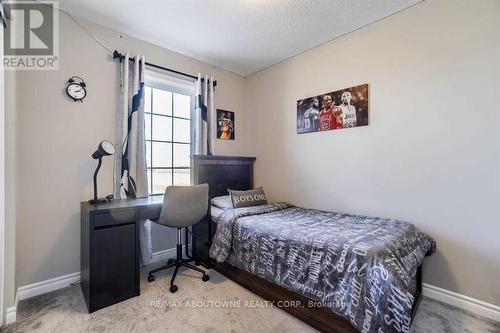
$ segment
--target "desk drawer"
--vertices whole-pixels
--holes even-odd
[[[117,211],[102,213],[98,213],[94,215],[94,228],[100,228],[119,225],[131,223],[135,223],[135,210],[121,210]]]

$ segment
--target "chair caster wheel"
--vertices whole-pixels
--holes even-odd
[[[156,278],[152,275],[149,275],[148,278],[148,282],[153,282],[155,279]]]
[[[170,291],[171,293],[175,293],[178,289],[179,288],[175,285],[174,285],[170,287]]]
[[[206,273],[204,276],[203,274],[202,281],[204,281],[205,282],[209,280],[209,277]]]

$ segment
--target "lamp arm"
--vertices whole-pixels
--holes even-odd
[[[101,166],[102,162],[102,158],[101,156],[98,160],[98,164],[94,173],[93,179],[94,191],[94,199],[96,202],[98,198],[97,193],[97,176]]]

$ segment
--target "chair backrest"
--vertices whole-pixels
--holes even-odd
[[[207,214],[208,206],[208,194],[209,188],[208,184],[199,184],[201,185],[185,186],[170,186],[166,188],[163,205],[161,211],[160,216],[157,222],[167,226],[180,228],[189,226],[197,223]]]

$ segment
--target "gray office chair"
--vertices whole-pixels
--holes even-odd
[[[182,228],[196,224],[207,214],[208,206],[208,192],[209,188],[208,184],[190,186],[170,186],[166,188],[163,204],[159,218],[156,222],[163,225],[177,228],[177,256],[175,260],[171,259],[163,266],[149,272],[148,282],[154,281],[154,277],[153,273],[176,266],[170,282],[170,291],[174,293],[179,289],[174,283],[178,270],[182,266],[195,270],[203,274],[202,281],[208,281],[209,277],[204,271],[192,265],[187,263],[189,261],[182,258],[182,247],[181,232]]]

